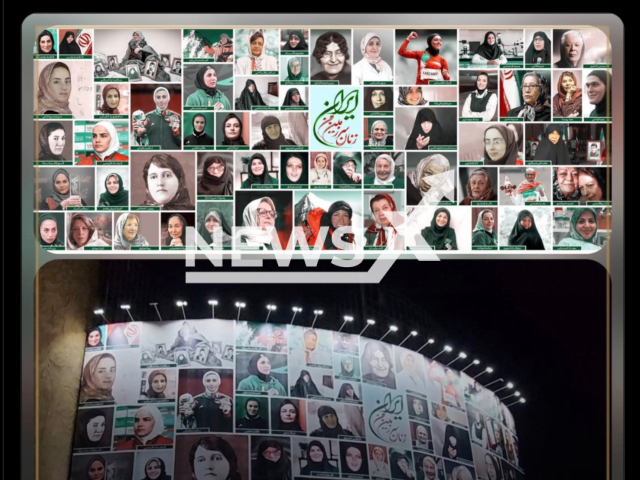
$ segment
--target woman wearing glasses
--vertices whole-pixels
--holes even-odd
[[[233,196],[233,176],[230,168],[228,168],[225,161],[222,157],[215,155],[207,158],[204,163],[202,173],[197,186],[197,195],[228,196]]]
[[[551,119],[551,108],[547,80],[539,74],[533,71],[525,74],[522,79],[521,90],[522,105],[511,110],[507,113],[506,117],[519,117],[524,118],[524,121],[547,121]]]
[[[351,69],[347,62],[349,59],[349,51],[348,43],[344,36],[337,32],[333,31],[322,34],[317,40],[312,55],[320,65],[322,70],[311,77],[311,81],[331,81],[336,80],[341,84],[351,84]]]
[[[242,228],[240,231],[240,239],[241,243],[249,246],[261,246],[269,250],[274,249],[271,244],[273,239],[276,235],[275,228],[275,220],[278,216],[275,205],[272,199],[268,197],[262,197],[251,202],[244,208],[243,215]]]

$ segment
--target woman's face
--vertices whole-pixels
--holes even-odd
[[[196,133],[200,133],[204,130],[206,122],[204,117],[202,116],[196,116],[198,117],[194,117],[193,122],[194,132]]]
[[[430,121],[425,121],[421,123],[421,127],[424,133],[429,133],[431,130],[433,126],[433,123]]]
[[[181,238],[183,234],[184,228],[183,224],[179,217],[171,217],[168,223],[168,231],[171,238]]]
[[[157,461],[152,461],[147,464],[145,471],[147,475],[147,477],[153,480],[158,479],[162,472],[161,464]]]
[[[151,385],[152,389],[155,393],[160,393],[164,392],[165,389],[167,384],[167,381],[165,376],[161,374],[155,376],[153,380]]]
[[[404,472],[408,470],[409,466],[408,460],[406,458],[402,457],[397,461],[397,464],[402,471]]]
[[[177,194],[180,181],[171,168],[159,167],[152,162],[148,170],[147,183],[149,192],[152,197],[158,204],[163,205],[170,202]]]
[[[482,217],[482,220],[483,228],[487,230],[492,230],[495,224],[494,217],[493,213],[489,211],[490,212],[485,212]]]
[[[416,428],[416,432],[417,438],[420,444],[427,444],[428,440],[428,433],[425,427],[423,426],[419,426]]]
[[[55,155],[61,155],[65,146],[66,142],[66,135],[64,129],[57,129],[49,134],[48,139],[48,145],[51,152]]]
[[[310,381],[310,376],[308,374],[304,374],[303,376],[303,380],[307,383],[311,382]]]
[[[393,211],[387,199],[382,199],[372,203],[372,213],[377,223],[382,226],[387,226],[391,223],[385,214],[385,212]]]
[[[350,221],[349,214],[344,210],[338,210],[332,214],[331,219],[331,223],[334,229],[339,229],[337,228],[349,226]]]
[[[45,35],[40,38],[39,45],[40,45],[40,49],[43,53],[47,53],[51,52],[53,46],[53,42],[52,38],[48,35]]]
[[[89,470],[88,472],[90,480],[103,480],[105,472],[104,469],[104,465],[100,461],[96,460],[89,466]]]
[[[250,416],[254,416],[258,415],[259,411],[259,404],[256,400],[251,400],[246,403],[246,410],[248,415]]]
[[[449,444],[447,454],[448,452],[449,458],[453,459],[457,458],[457,438],[453,436],[449,436]]]
[[[443,210],[441,213],[440,211],[436,217],[436,224],[440,227],[445,227],[448,221],[448,215]]]
[[[70,192],[69,191],[69,180],[66,175],[65,175],[61,173],[56,176],[55,183],[55,188],[60,194],[65,195]]]
[[[325,157],[320,155],[316,157],[315,162],[316,167],[320,169],[324,169],[326,167],[327,161]]]
[[[351,177],[356,170],[356,163],[351,160],[346,162],[342,165],[343,170]]]
[[[114,109],[112,108],[116,108],[119,104],[120,100],[120,95],[118,90],[116,89],[111,89],[107,92],[106,97],[106,102],[108,107]]]
[[[116,374],[116,365],[114,359],[107,357],[103,357],[98,363],[96,367],[95,374],[95,382],[98,388],[107,390],[111,389],[115,380]]]
[[[264,230],[275,225],[275,217],[276,213],[273,209],[270,203],[264,201],[258,204],[257,221],[257,225]]]
[[[64,103],[69,100],[71,89],[71,77],[68,69],[61,67],[57,67],[53,69],[48,85],[50,91],[56,101]]]
[[[532,220],[530,216],[526,216],[522,218],[520,222],[520,225],[526,230],[530,229],[532,225]]]
[[[102,414],[93,418],[88,422],[86,427],[88,439],[92,442],[96,442],[100,441],[105,430],[106,424],[106,419]]]
[[[589,99],[589,103],[595,105],[600,103],[604,99],[606,92],[606,86],[604,82],[594,75],[589,75],[586,82],[587,95]]]
[[[300,38],[296,35],[291,34],[289,38],[289,44],[292,48],[296,48],[297,46],[300,42]]]
[[[203,380],[204,386],[208,393],[213,394],[218,392],[221,382],[220,377],[216,374],[208,374]]]
[[[484,141],[485,149],[488,155],[492,161],[498,161],[502,159],[506,154],[507,144],[504,138],[499,130],[493,128],[489,129],[485,132]]]
[[[320,62],[322,67],[327,74],[335,76],[341,72],[345,64],[345,53],[341,51],[339,45],[334,42],[327,45],[324,53],[321,58]]]
[[[106,185],[107,191],[112,194],[115,194],[119,189],[119,182],[117,177],[115,176],[110,176],[107,180]]]
[[[137,42],[140,40],[140,36],[136,33],[134,33],[133,35],[133,39],[136,43]]]
[[[163,89],[161,89],[156,92],[154,96],[154,101],[157,107],[161,110],[166,110],[170,99],[169,95],[167,91]]]
[[[343,359],[341,362],[341,366],[343,370],[347,372],[351,372],[353,369],[353,362],[348,358],[343,358]]]
[[[388,360],[385,355],[381,350],[376,350],[373,354],[369,363],[371,367],[372,371],[376,377],[381,378],[386,378],[389,374],[390,369],[390,365]]]
[[[412,404],[414,411],[416,415],[421,415],[423,412],[424,411],[423,406],[421,401],[417,399],[413,399]]]
[[[442,47],[443,41],[442,43],[442,38],[439,36],[435,36],[431,41],[431,47],[435,49],[436,50],[440,50]]]
[[[78,247],[82,247],[89,241],[90,233],[89,227],[86,225],[84,221],[80,219],[76,219],[73,224],[72,229],[72,236],[75,242]]]
[[[286,167],[286,174],[289,180],[293,182],[297,182],[301,177],[303,168],[302,159],[295,157],[291,157],[287,160]]]
[[[255,90],[255,88],[256,88],[254,83],[250,83],[248,87],[249,90],[252,94]]]
[[[275,447],[269,447],[264,450],[262,454],[264,458],[274,463],[277,463],[280,459],[282,454],[281,450]]]
[[[256,158],[251,161],[251,169],[252,173],[256,176],[261,176],[264,172],[264,165],[262,161],[258,158]]]
[[[538,51],[542,51],[544,48],[544,38],[538,35],[533,39],[534,50]]]
[[[560,139],[560,133],[554,130],[548,134],[548,138],[554,145],[557,144]]]
[[[330,429],[336,428],[336,427],[338,423],[338,419],[335,413],[328,413],[322,416],[322,422]]]
[[[557,180],[561,191],[566,198],[570,197],[578,189],[579,181],[578,169],[571,167],[557,167]]]
[[[488,45],[494,45],[495,43],[495,37],[492,33],[487,36],[486,41]]]
[[[526,75],[522,81],[522,92],[523,98],[525,103],[533,107],[536,103],[540,94],[541,87],[540,82],[536,76],[532,75]]]
[[[207,172],[213,176],[220,178],[224,173],[225,168],[225,164],[221,162],[212,162],[212,164],[207,167]]]
[[[565,36],[564,44],[562,47],[564,50],[566,58],[576,66],[580,58],[583,46],[582,40],[579,35],[570,34]]]
[[[601,201],[603,198],[603,192],[596,178],[595,178],[588,173],[581,170],[579,176],[579,187],[581,195],[585,197],[587,201]]]
[[[352,398],[354,395],[354,391],[352,387],[347,387],[346,392],[347,396]]]
[[[431,181],[434,181],[429,177],[442,174],[448,171],[446,165],[440,162],[432,161],[427,166],[423,171],[420,183],[421,190],[425,191],[429,191],[431,187]]]
[[[134,431],[137,436],[142,437],[149,435],[152,431],[155,425],[155,420],[152,414],[146,410],[142,409],[136,413],[134,423]]]
[[[274,140],[278,139],[281,133],[281,129],[280,124],[276,123],[269,125],[265,128],[265,131],[270,139]]]
[[[479,75],[476,80],[476,85],[477,89],[482,90],[486,89],[488,84],[488,77],[484,75]]]
[[[442,405],[437,405],[436,408],[436,417],[441,420],[445,420],[447,418],[447,414],[446,407]]]
[[[289,66],[293,75],[297,77],[300,73],[301,69],[300,61],[298,60],[293,60],[289,62]]]
[[[411,105],[418,105],[419,103],[422,99],[422,92],[420,87],[410,87],[406,95],[407,102]]]
[[[195,480],[205,480],[214,479],[225,480],[229,478],[230,468],[230,463],[220,451],[214,450],[208,450],[202,446],[198,446],[195,453],[193,467]]]
[[[380,447],[375,447],[373,451],[373,455],[376,461],[380,462],[384,461],[384,453]]]
[[[574,80],[571,76],[565,75],[562,79],[562,87],[565,93],[566,92],[568,91],[576,84]]]
[[[66,39],[68,43],[72,43],[74,40],[74,35],[71,33],[67,35]]]
[[[369,57],[373,57],[375,58],[379,56],[381,49],[381,40],[377,37],[372,37],[368,42],[365,48],[365,52]]]
[[[489,476],[489,480],[497,480],[497,473],[495,467],[493,463],[487,455],[485,458],[485,462],[487,473],[488,478]]]
[[[373,90],[371,94],[371,101],[374,108],[379,108],[384,105],[386,101],[386,97],[384,91],[382,90]]]
[[[387,128],[385,123],[384,122],[380,122],[375,125],[373,129],[372,134],[375,140],[380,141],[384,139],[387,133]]]
[[[287,424],[296,422],[297,417],[297,412],[295,407],[291,404],[287,403],[280,408],[280,417],[282,422]]]
[[[264,45],[264,38],[262,37],[258,37],[252,41],[250,45],[251,53],[254,56],[258,56],[262,53]]]
[[[597,223],[596,219],[591,212],[586,211],[579,215],[576,227],[579,234],[586,240],[590,240],[593,236],[597,229]]]
[[[436,468],[433,462],[428,458],[430,457],[425,457],[423,461],[423,469],[425,476],[426,480],[434,480],[436,477]]]
[[[40,235],[43,240],[48,244],[53,243],[57,237],[57,224],[55,220],[44,220],[40,226]],[[89,338],[92,336],[89,334]]]
[[[138,221],[133,217],[127,219],[124,226],[123,230],[123,234],[124,238],[128,241],[133,241],[137,235],[139,226],[138,225]]]
[[[469,181],[470,183],[472,198],[479,198],[483,195],[487,188],[487,177],[484,175],[478,175],[472,175]]]
[[[300,94],[299,92],[295,92],[292,96],[292,100],[296,103],[299,103],[300,99]]]
[[[346,452],[345,456],[347,465],[351,471],[355,472],[359,471],[362,465],[362,455],[359,449],[355,447],[349,447]]]
[[[235,140],[239,137],[240,133],[240,121],[236,118],[232,117],[226,121],[224,126],[225,132],[225,136],[230,140]]]
[[[304,346],[306,350],[314,351],[316,349],[317,343],[317,336],[314,331],[309,331],[304,334],[303,338],[304,342]]]
[[[527,171],[525,174],[525,177],[528,182],[533,182],[533,181],[535,178],[535,172],[531,171]]]
[[[324,455],[321,448],[315,445],[310,448],[309,452],[309,456],[313,462],[318,463],[323,461],[324,457]]]
[[[257,368],[259,372],[260,373],[264,375],[269,375],[271,370],[271,363],[268,357],[264,356],[260,357],[257,363]]]
[[[210,215],[206,220],[205,222],[205,226],[207,230],[209,233],[213,233],[215,227],[219,227],[221,225],[220,224],[214,215]]]
[[[106,151],[110,145],[111,141],[111,136],[109,132],[106,127],[102,126],[95,126],[92,133],[92,142],[94,151],[98,153],[102,153]]]
[[[204,81],[205,85],[209,88],[215,88],[217,83],[217,76],[216,72],[213,68],[209,68],[204,74]]]

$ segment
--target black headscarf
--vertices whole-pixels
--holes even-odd
[[[297,380],[293,390],[293,395],[302,398],[306,398],[310,395],[314,395],[319,396],[321,395],[310,374],[307,370],[302,370]],[[305,374],[309,376],[309,382],[306,382],[304,379]]]
[[[103,346],[102,339],[102,332],[100,328],[98,327],[93,327],[87,334],[87,339],[85,345],[86,348],[101,347]],[[90,334],[95,331],[97,331],[100,335],[100,342],[96,345],[89,345],[88,340]]]
[[[426,41],[427,45],[427,49],[426,49],[432,56],[436,56],[440,54],[440,50],[436,50],[432,45],[431,43],[433,39],[437,36],[441,36],[441,35],[437,33],[433,33],[428,36]]]
[[[268,173],[267,163],[265,158],[262,154],[258,153],[254,153],[250,158],[248,164],[248,177],[245,181],[245,187],[250,189],[253,184],[273,184],[278,182]],[[260,159],[264,167],[262,175],[257,176],[252,172],[251,165],[254,159]]]
[[[301,51],[308,51],[309,48],[304,37],[302,30],[293,30],[289,33],[289,37],[286,43],[282,48],[283,51],[294,51],[292,50]],[[297,36],[300,40],[296,47],[292,47],[289,42],[289,38],[293,35]]]
[[[365,91],[364,102],[364,111],[393,111],[393,92],[391,87],[377,87],[369,87],[368,93]],[[375,107],[371,99],[371,94],[376,90],[383,90],[385,97],[385,103],[378,108]]]
[[[418,112],[411,132],[405,148],[407,150],[419,150],[416,141],[419,135],[430,137],[430,140],[426,148],[433,145],[449,145],[450,141],[449,137],[440,124],[433,110],[427,108],[423,108]],[[420,124],[426,121],[432,122],[432,129],[427,133],[424,132]]]
[[[201,179],[198,181],[197,190],[198,195],[216,195],[229,196],[233,195],[233,176],[231,170],[223,158],[217,155],[214,155],[207,158],[204,162]],[[208,172],[208,168],[214,163],[221,163],[225,167],[222,176],[217,177]]]
[[[331,218],[334,213],[339,210],[342,210],[348,213],[350,224],[353,214],[353,209],[347,202],[340,200],[330,204],[329,211],[322,214],[320,222],[320,227],[328,227],[328,232],[324,240],[324,248],[328,250],[333,250],[337,248],[333,243],[332,236],[334,228],[331,222]],[[343,241],[352,243],[351,240],[350,234],[343,234],[341,238]]]
[[[59,51],[60,55],[81,55],[81,50],[79,46],[76,41],[74,32],[70,31],[67,31],[64,36],[59,46]],[[66,41],[71,35],[74,39],[70,42]]]
[[[215,73],[215,68],[211,65],[205,65],[200,68],[196,74],[195,81],[194,79],[194,84],[196,88],[204,91],[210,96],[215,96],[217,93],[217,88],[211,88],[205,85],[204,77],[205,73],[209,70],[214,70]]]
[[[281,172],[282,170],[281,179],[281,185],[308,185],[308,159],[306,158],[306,154],[296,153],[290,153],[286,155],[282,155]],[[294,182],[289,179],[286,173],[286,167],[288,160],[293,157],[300,159],[302,163],[302,171],[298,181]]]
[[[146,471],[149,464],[153,461],[159,463],[161,471],[160,476],[155,480],[170,480],[171,476],[166,473],[166,467],[164,462],[161,458],[157,457],[153,457],[146,462],[144,472],[145,470],[145,477],[141,480],[151,480]]]
[[[412,478],[407,475],[402,471],[398,465],[398,461],[403,458],[407,461],[410,468],[411,464],[411,460],[406,454],[399,452],[393,451],[390,456],[390,461],[391,475],[393,479],[403,480]]]
[[[251,106],[255,105],[258,106],[265,106],[266,104],[262,98],[255,81],[251,79],[247,79],[245,86],[240,95],[236,101],[236,110],[251,110]],[[254,87],[254,93],[250,92],[249,87],[252,83]]]
[[[488,60],[496,60],[500,57],[501,53],[499,46],[498,47],[497,37],[495,33],[490,31],[485,34],[483,43],[481,44],[475,52],[475,54],[480,56]],[[491,33],[494,37],[495,41],[493,45],[489,45],[486,40]]]
[[[189,140],[192,136],[195,137],[195,144],[208,144],[206,143],[198,143],[199,137],[208,136],[206,132],[206,124],[207,120],[205,115],[201,113],[198,113],[193,116],[192,121],[192,134],[185,138],[185,142]],[[205,124],[201,132],[197,132],[195,126],[195,120],[198,118],[203,118],[205,123]],[[213,138],[211,137],[210,144],[213,145]],[[205,141],[207,140],[202,139]]]
[[[338,396],[338,398],[347,399],[359,400],[359,398],[355,392],[355,390],[351,384],[349,383],[344,383],[341,387]],[[353,397],[349,397],[346,392],[349,387],[350,389],[354,390]]]
[[[168,383],[166,374],[162,371],[154,370],[149,375],[147,382],[149,386],[145,394],[146,394],[147,398],[166,398],[166,395],[162,392],[158,393],[154,391],[152,385],[153,379],[157,376],[161,375],[165,377],[165,382]]]
[[[299,90],[296,88],[290,88],[287,92],[284,101],[282,105],[285,106],[306,106],[306,105],[302,99],[301,97],[298,104],[295,103],[292,98],[296,93],[300,94]]]
[[[198,230],[201,237],[204,238],[207,243],[210,244],[214,242],[213,234],[209,232],[206,228],[206,221],[209,216],[213,215],[217,219],[220,224],[220,226],[225,234],[232,236],[232,232],[230,227],[221,211],[217,209],[209,209],[206,214],[203,218]]]
[[[443,207],[440,207],[435,211],[430,225],[421,231],[422,236],[430,246],[435,247],[436,250],[442,250],[446,249],[446,240],[451,240],[455,238],[455,232],[451,226],[451,215],[448,209]],[[445,226],[441,227],[437,225],[436,221],[437,215],[442,212],[447,213],[447,222]],[[454,233],[451,233],[452,229]]]
[[[279,422],[277,428],[273,428],[273,430],[292,431],[303,431],[299,423],[299,413],[298,406],[292,401],[287,399],[281,402],[278,408],[278,416]],[[280,411],[284,405],[292,405],[296,412],[296,418],[294,422],[290,423],[284,423],[280,416]]]
[[[359,153],[355,153],[352,157],[345,154],[341,153],[335,156],[334,159],[333,171],[334,175],[334,185],[351,185],[356,184],[346,173],[343,169],[343,165],[349,161],[354,162],[356,166],[355,169],[356,173],[360,164],[359,157]]]
[[[266,383],[272,378],[271,375],[265,375],[258,371],[257,364],[261,356],[263,356],[268,358],[264,353],[260,353],[253,356],[250,360],[247,369],[250,374],[256,376]]]
[[[266,115],[261,122],[262,137],[266,145],[266,150],[279,150],[281,145],[289,145],[289,144],[283,134],[280,120],[276,116],[272,115]],[[266,131],[267,127],[276,123],[280,129],[280,134],[278,138],[274,140],[270,138]]]
[[[76,435],[76,440],[74,443],[74,448],[96,448],[109,446],[111,441],[109,429],[106,425],[107,419],[106,413],[100,409],[90,409],[88,410],[80,410],[78,417]],[[87,426],[91,420],[100,416],[104,417],[105,423],[105,429],[100,439],[96,443],[89,438],[87,432]]]
[[[334,467],[329,463],[325,447],[319,440],[314,440],[308,443],[306,451],[307,452],[306,456],[307,464],[302,470],[303,470],[302,474],[305,475],[311,472],[327,472],[336,471],[335,467]],[[319,462],[314,462],[311,457],[309,453],[312,447],[316,446],[323,452],[323,459]]]
[[[551,160],[553,165],[566,165],[570,163],[570,157],[567,145],[562,136],[564,126],[560,124],[548,124],[545,129],[545,135],[538,145],[534,158],[536,160]],[[555,131],[561,136],[555,145],[549,139],[549,135]]]
[[[352,435],[349,431],[344,429],[340,424],[337,414],[336,410],[331,406],[323,405],[318,409],[317,414],[322,432],[323,432],[323,437],[328,438],[338,438],[339,435]],[[335,414],[337,421],[336,427],[331,429],[323,421],[322,417],[328,414]]]
[[[186,232],[187,224],[186,220],[182,215],[178,214],[172,214],[167,220],[167,228],[171,218],[175,217],[179,218],[182,224],[182,233],[180,238],[182,242],[183,246],[186,246]],[[167,235],[165,239],[165,245],[170,245],[173,238],[171,235]]]
[[[107,473],[106,471],[107,463],[103,456],[98,455],[94,455],[90,457],[89,458],[86,465],[86,478],[87,480],[91,480],[91,475],[90,477],[89,471],[93,463],[97,461],[101,463],[103,467],[104,471],[104,478],[107,478]]]
[[[519,153],[518,150],[518,142],[515,133],[509,128],[503,125],[495,124],[485,129],[484,136],[489,129],[495,129],[499,131],[506,144],[506,149],[503,157],[495,161],[489,156],[486,147],[484,149],[484,161],[485,165],[516,165]]]
[[[129,191],[124,188],[123,180],[119,174],[115,173],[109,173],[105,179],[104,183],[105,191],[99,195],[99,204],[103,206],[128,206],[129,198]],[[107,183],[114,175],[117,179],[119,187],[115,194],[110,193],[107,187]]]
[[[538,64],[538,58],[540,58],[540,64],[551,64],[551,43],[545,32],[538,31],[534,33],[533,38],[531,42],[525,53],[525,64],[529,65],[532,64]],[[544,46],[542,51],[536,51],[534,45],[534,41],[537,36],[540,36],[544,41]]]
[[[606,91],[604,96],[602,100],[597,104],[595,109],[588,115],[591,117],[611,117],[611,107],[607,103],[608,98],[611,98],[611,87],[612,89],[611,73],[607,71],[603,70],[593,70],[586,76],[596,76],[599,80],[605,84]]]
[[[39,35],[37,40],[38,50],[38,54],[47,55],[56,55],[57,53],[55,49],[55,40],[53,35],[50,31],[46,30],[43,30]],[[41,38],[46,36],[50,36],[52,44],[52,48],[50,52],[44,52],[41,50],[40,43]]]
[[[368,476],[369,472],[367,458],[367,453],[363,444],[353,443],[340,442],[340,448],[342,467],[342,473],[345,475],[363,475]],[[348,465],[346,458],[347,452],[349,448],[356,448],[360,453],[362,460],[359,469],[356,471],[351,470]]]
[[[458,459],[461,446],[460,443],[460,439],[454,428],[450,425],[447,425],[444,436],[444,441],[442,451],[442,457],[449,459]],[[449,455],[448,449],[452,445],[450,441],[450,437],[454,437],[457,441],[455,446],[456,452],[456,456],[452,458]]]
[[[291,464],[288,456],[283,446],[278,440],[271,439],[261,441],[258,447],[256,462],[251,475],[253,480],[291,480]],[[281,453],[279,460],[275,462],[269,460],[263,456],[264,451],[269,448],[277,448]]]
[[[66,137],[66,131],[64,127],[61,123],[56,122],[52,122],[44,125],[41,129],[39,135],[39,153],[38,160],[54,160],[61,161],[66,160],[63,155],[55,155],[50,149],[48,140],[50,135],[55,131],[61,129],[65,132]]]
[[[545,250],[544,244],[536,227],[534,215],[530,211],[526,210],[519,211],[519,213],[516,221],[509,236],[508,245],[512,246],[519,245],[525,245],[528,250]],[[527,231],[520,223],[523,218],[527,217],[527,216],[531,218],[532,225]]]
[[[225,118],[222,125],[222,128],[224,140],[222,141],[222,145],[246,145],[242,136],[242,131],[243,127],[242,120],[238,116],[233,113],[229,113]],[[227,121],[232,118],[238,119],[240,129],[238,138],[234,140],[230,140],[226,135],[225,129],[224,127]]]

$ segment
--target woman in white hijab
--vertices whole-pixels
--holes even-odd
[[[275,221],[277,214],[274,203],[269,197],[262,197],[251,202],[246,206],[243,212],[243,218],[242,229],[239,231],[241,243],[250,246],[261,246],[269,250],[273,249],[272,242],[277,236],[275,228]]]
[[[393,81],[393,71],[389,64],[382,59],[380,55],[381,49],[381,40],[377,33],[369,32],[363,38],[360,45],[360,49],[363,57],[360,61],[355,64],[352,70],[352,84],[363,85],[365,81]]]
[[[444,155],[438,154],[434,154],[420,160],[415,170],[408,175],[407,190],[407,205],[417,205],[421,203],[429,205],[436,205],[440,202],[444,202],[455,201],[455,170],[452,171],[449,161]]]
[[[372,450],[372,457],[370,460],[370,471],[372,476],[376,477],[389,478],[390,476],[390,472],[388,464],[385,461],[385,453],[383,447],[375,445]]]
[[[392,156],[388,154],[381,154],[376,158],[374,166],[374,171],[366,175],[364,179],[364,185],[392,185],[394,189],[399,188],[404,188],[404,179],[401,177],[396,177],[395,174],[396,163]]]
[[[314,159],[314,167],[310,170],[309,175],[310,185],[331,185],[332,181],[332,176],[330,170],[326,167],[330,164],[328,154],[322,153],[317,153]]]
[[[100,164],[104,162],[119,162],[128,161],[128,157],[118,152],[121,146],[115,126],[111,122],[105,121],[100,121],[94,125],[92,132],[92,144],[93,152],[86,155],[84,159],[80,160],[76,165],[91,165]]]
[[[138,216],[132,213],[123,213],[118,219],[114,233],[114,249],[119,250],[129,250],[134,246],[148,246],[149,244],[147,240],[139,232],[139,226],[140,220]]]
[[[134,450],[141,446],[162,445],[173,445],[173,440],[162,435],[165,430],[164,420],[160,411],[155,405],[146,405],[136,410],[133,428],[134,436],[128,439],[121,439],[116,442],[115,450]]]
[[[266,54],[267,47],[265,38],[261,30],[250,30],[249,35],[248,55],[237,60],[235,75],[249,75],[254,71],[278,71],[278,66],[277,59]]]

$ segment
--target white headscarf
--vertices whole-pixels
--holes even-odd
[[[390,155],[386,154],[382,154],[377,157],[375,161],[374,168],[375,179],[374,180],[374,185],[383,185],[392,184],[395,179],[395,174],[394,176],[395,168],[395,161]],[[379,179],[375,170],[375,166],[380,158],[386,159],[391,165],[391,173],[387,180],[383,180]]]
[[[107,121],[99,121],[93,128],[100,126],[106,128],[109,133],[111,138],[109,147],[102,153],[94,152],[96,156],[103,160],[114,153],[120,148],[120,144],[117,132],[115,126],[111,123]]]
[[[121,250],[129,250],[133,246],[145,246],[149,245],[148,241],[138,232],[132,241],[127,240],[124,236],[123,232],[127,219],[131,216],[136,217],[139,227],[140,223],[140,220],[138,216],[132,213],[123,213],[118,219],[114,233],[114,249]]]
[[[373,123],[371,127],[370,138],[368,144],[368,146],[385,146],[388,135],[388,127],[386,123],[382,120],[378,120]],[[383,139],[379,141],[374,138],[373,133],[375,126],[380,123],[382,123],[385,127],[385,135]]]
[[[159,436],[163,433],[165,429],[164,422],[162,415],[160,411],[156,406],[147,404],[136,411],[136,414],[141,411],[145,410],[151,414],[155,422],[152,430],[147,436],[143,437],[138,437],[143,444],[145,444],[149,441]]]
[[[382,68],[388,64],[383,60],[381,56],[375,57],[371,57],[366,54],[366,47],[368,43],[372,38],[376,37],[380,39],[380,35],[373,32],[368,32],[363,38],[360,46],[362,55],[367,62],[377,69]]]
[[[318,153],[314,160],[314,166],[309,175],[311,184],[330,184],[331,180],[330,173],[327,167],[329,164],[329,159],[327,154],[322,153]],[[317,165],[317,159],[320,157],[325,158],[325,168],[319,168]]]
[[[451,170],[449,160],[443,155],[439,154],[435,154],[421,159],[417,166],[415,171],[410,174],[409,178],[414,187],[419,191],[422,197],[426,197],[435,201],[440,194],[445,195],[454,189],[454,185],[449,177]],[[428,176],[431,187],[427,192],[421,189],[421,181],[423,178],[423,173],[431,161],[437,161],[447,165],[447,171],[439,174]]]
[[[257,209],[259,204],[263,202],[271,204],[270,205],[275,213],[276,210],[273,201],[268,197],[262,197],[251,202],[246,206],[243,212],[243,230],[241,233],[241,237],[245,240],[247,244],[255,246],[260,245],[269,244],[272,242],[272,238],[271,234],[273,229],[264,230],[258,226]]]
[[[159,87],[154,90],[153,96],[154,104],[155,102],[155,96],[158,91],[163,90],[167,92],[168,99],[167,104],[167,108],[168,110],[168,105],[170,101],[170,93],[167,88],[163,87]],[[161,113],[161,112],[156,105],[156,112]]]

